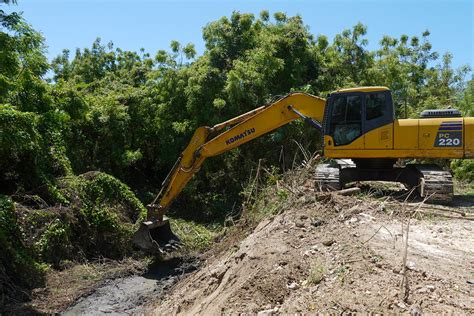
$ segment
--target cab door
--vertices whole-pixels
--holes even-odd
[[[363,93],[359,93],[347,93],[333,94],[330,99],[328,118],[327,124],[325,128],[325,145],[326,149],[336,149],[340,150],[349,149],[363,149],[364,147],[363,127],[362,118],[362,111]]]
[[[394,110],[391,95],[389,91],[378,91],[374,92],[368,92],[364,94],[363,118],[364,118],[363,130],[364,134],[364,144],[366,149],[393,149],[393,126]]]

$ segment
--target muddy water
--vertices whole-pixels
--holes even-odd
[[[81,298],[61,314],[66,315],[98,315],[102,314],[113,315],[135,315],[144,313],[144,309],[146,305],[161,295],[175,283],[181,279],[186,274],[198,268],[200,262],[195,258],[188,259],[175,258],[162,262],[150,269],[147,273],[113,280],[107,280],[93,292],[87,296]]]

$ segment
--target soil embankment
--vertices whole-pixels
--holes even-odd
[[[450,218],[428,215],[429,206],[413,213],[418,204],[404,205],[398,202],[362,197],[344,197],[333,194],[320,201],[303,197],[297,200],[292,208],[261,222],[251,234],[238,243],[230,240],[223,250],[208,257],[199,270],[193,273],[178,283],[157,302],[148,307],[148,311],[158,314],[209,315],[241,313],[284,313],[315,312],[346,313],[359,311],[376,312],[410,312],[472,314],[474,310],[472,299],[474,260],[474,221],[465,219],[459,212],[473,212],[472,203],[466,206],[436,211],[456,218]],[[412,212],[402,212],[410,208]]]

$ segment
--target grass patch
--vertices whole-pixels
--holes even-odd
[[[220,226],[210,227],[212,226],[206,226],[191,221],[187,221],[182,219],[171,219],[170,223],[172,231],[180,238],[184,246],[184,251],[195,251],[200,252],[208,248],[211,244],[218,231],[220,230]]]
[[[316,264],[316,265],[311,266],[311,267],[308,278],[307,279],[307,284],[310,285],[316,285],[322,282],[326,274],[326,269],[324,266]]]
[[[455,194],[462,195],[470,196],[474,196],[474,182],[470,182],[464,181],[455,180],[454,183],[454,188]]]

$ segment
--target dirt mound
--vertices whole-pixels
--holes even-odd
[[[233,244],[225,240],[221,251],[211,253],[201,268],[179,283],[164,297],[150,307],[150,312],[166,315],[171,314],[209,314],[260,313],[264,314],[281,313],[313,312],[348,313],[358,311],[383,312],[418,312],[468,314],[474,312],[472,303],[473,237],[473,220],[430,218],[410,219],[407,260],[403,260],[404,256],[407,218],[399,211],[405,207],[394,202],[388,203],[381,200],[331,195],[323,201],[305,196],[299,198],[292,207],[280,214],[264,220],[244,239]],[[406,282],[401,286],[402,280],[406,277]]]

